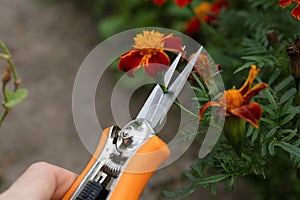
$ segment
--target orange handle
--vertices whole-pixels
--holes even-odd
[[[69,200],[72,196],[80,184],[91,168],[94,164],[101,153],[102,150],[106,142],[110,128],[106,128],[103,132],[103,133],[100,140],[99,144],[94,154],[85,168],[79,176],[72,185],[64,196],[61,200]]]
[[[108,197],[109,200],[117,200],[124,199],[137,200],[139,197],[145,186],[155,171],[166,158],[170,155],[170,151],[166,143],[157,136],[153,136],[142,145],[138,150],[135,155],[131,158],[124,171],[120,176],[118,181],[113,191],[111,191]],[[105,129],[101,138],[98,146],[93,156],[83,171],[70,188],[61,200],[69,200],[79,186],[82,181],[96,161],[100,154],[105,144],[110,128]]]
[[[153,136],[140,147],[136,154],[132,157],[121,176],[116,186],[109,196],[109,200],[118,200],[123,199],[138,200],[139,197],[145,186],[154,172],[165,159],[170,155],[170,151],[166,143],[157,136]]]

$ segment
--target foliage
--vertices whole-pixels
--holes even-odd
[[[189,35],[203,45],[210,54],[214,61],[222,66],[222,76],[226,86],[239,85],[244,81],[246,72],[253,63],[261,69],[260,77],[256,80],[268,83],[269,87],[253,99],[263,107],[263,113],[258,130],[248,124],[246,126],[242,157],[237,156],[223,134],[210,154],[202,159],[196,159],[192,165],[190,172],[185,172],[185,176],[190,180],[191,186],[174,192],[166,191],[165,195],[170,198],[179,197],[185,199],[200,186],[204,187],[211,186],[212,194],[216,194],[216,185],[222,182],[228,188],[232,188],[239,177],[247,177],[261,185],[262,191],[260,197],[264,199],[297,199],[300,194],[299,188],[300,184],[296,176],[296,170],[300,168],[300,137],[299,133],[300,121],[300,97],[299,86],[294,84],[294,77],[290,75],[289,64],[289,59],[286,55],[286,50],[300,32],[299,21],[291,15],[292,6],[283,9],[278,5],[278,1],[262,0],[228,0],[229,5],[228,9],[222,8],[214,21],[207,21],[195,13],[194,8],[204,2],[203,0],[193,0],[191,4],[179,8],[172,0],[168,0],[161,5],[155,5],[152,0],[129,0],[125,1],[117,0],[108,1],[92,0],[93,14],[99,19],[98,28],[100,38],[104,39],[127,29],[146,26],[156,26],[174,29],[185,33],[188,21],[196,16],[201,22],[197,31]],[[194,88],[196,94],[201,105],[208,101],[209,96],[203,82],[193,75],[196,80]],[[201,120],[200,127],[206,127],[209,123],[209,113]],[[291,186],[285,190],[283,185]],[[209,0],[211,4],[216,0]],[[199,134],[204,134],[202,130]]]
[[[0,42],[0,48],[3,52],[4,53],[0,52],[0,59],[2,59],[6,61],[7,65],[3,71],[2,78],[2,86],[3,102],[2,104],[3,108],[3,112],[1,116],[0,117],[0,127],[7,116],[11,109],[17,105],[25,99],[27,95],[27,90],[25,89],[20,89],[19,87],[21,83],[21,81],[17,75],[14,63],[13,64],[12,56],[10,52],[6,46],[1,40]],[[12,75],[14,82],[13,81],[14,86],[12,93],[8,87],[8,84],[10,81]]]

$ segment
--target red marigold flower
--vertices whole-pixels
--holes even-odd
[[[229,6],[229,2],[228,4],[227,0],[221,0],[213,2],[211,7],[211,11],[217,14],[217,15],[221,13],[219,12],[223,9],[221,8],[228,8]]]
[[[299,21],[300,19],[300,0],[281,0],[278,2],[279,6],[282,6],[280,7],[284,8],[288,6],[293,3],[297,3],[297,5],[291,12],[292,16],[296,17]]]
[[[153,0],[154,3],[159,6],[165,3],[167,0]]]
[[[192,35],[198,31],[201,27],[201,23],[199,19],[195,17],[191,19],[186,23],[185,27],[185,31],[188,35]]]
[[[164,51],[165,50],[171,51],[180,52],[184,53],[183,48],[182,42],[181,38],[177,37],[173,37],[173,34],[165,35],[154,30],[150,31],[144,30],[141,34],[137,34],[134,39],[135,42],[132,49],[128,52],[127,52],[120,56],[119,67],[120,70],[126,72],[128,76],[134,76],[134,71],[143,66],[147,74],[154,77],[157,73],[162,71],[166,69],[170,64],[170,60],[168,56]],[[157,65],[150,65],[155,63]]]
[[[191,0],[174,0],[174,1],[179,7],[183,7],[191,3],[193,1]]]
[[[225,91],[222,97],[215,102],[208,102],[201,108],[199,116],[200,121],[206,110],[211,106],[216,106],[220,107],[219,112],[220,115],[226,115],[226,117],[235,116],[243,119],[248,122],[256,128],[258,128],[258,124],[262,113],[262,110],[259,104],[255,102],[250,103],[251,98],[256,95],[262,90],[268,87],[268,85],[264,83],[260,83],[252,87],[252,84],[259,72],[259,69],[254,65],[252,65],[247,79],[242,87],[238,90],[234,88],[229,90]]]

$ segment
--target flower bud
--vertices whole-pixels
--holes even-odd
[[[267,33],[267,37],[269,44],[274,45],[276,45],[278,42],[278,36],[276,31],[272,29],[273,30],[269,30]]]
[[[11,77],[11,72],[9,67],[6,67],[2,75],[2,81],[3,85],[5,85],[10,81]]]
[[[230,117],[226,117],[226,120],[224,126],[224,132],[225,136],[230,144],[231,144],[234,150],[239,157],[241,157],[243,143],[244,139],[245,127],[245,120],[235,116],[228,116]]]

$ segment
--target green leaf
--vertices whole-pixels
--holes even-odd
[[[289,115],[282,120],[280,122],[281,127],[282,126],[287,123],[291,121],[296,115],[298,113],[290,113]]]
[[[274,82],[279,76],[281,72],[282,71],[278,68],[276,68],[272,74],[268,81],[268,84],[269,86],[273,84]]]
[[[300,148],[297,147],[293,145],[283,141],[278,141],[280,142],[276,142],[276,146],[278,146],[282,148],[282,149],[295,156],[299,159],[300,159]]]
[[[288,100],[284,105],[281,110],[281,116],[285,115],[287,111],[291,109],[289,108],[293,108],[291,106],[293,102],[293,98],[292,98]],[[292,109],[293,112],[295,109]],[[299,110],[300,112],[300,109]]]
[[[250,62],[248,62],[246,63],[234,71],[233,74],[235,74],[245,69],[247,69],[254,63]]]
[[[273,110],[277,110],[278,108],[278,106],[275,99],[274,100],[274,96],[271,94],[271,90],[270,89],[266,89],[265,91],[264,89],[264,94],[265,94],[269,102],[271,103]]]
[[[7,108],[11,108],[17,105],[21,102],[26,98],[28,93],[26,89],[21,89],[17,90],[14,94],[13,92],[10,97],[4,105]]]
[[[287,141],[289,141],[296,136],[297,132],[297,129],[293,130],[289,129],[288,128],[289,132],[285,132],[285,133],[289,133],[289,134],[281,139],[283,141],[289,142]]]
[[[273,136],[276,132],[278,130],[279,126],[275,126],[277,127],[273,127],[266,135],[266,138],[269,138]]]
[[[290,97],[293,97],[297,92],[298,91],[294,88],[291,88],[291,89],[285,92],[282,96],[280,100],[280,104],[282,104],[286,102],[288,100],[292,98]]]
[[[197,180],[190,172],[184,172],[184,175],[190,180],[194,182]]]
[[[300,113],[300,106],[290,106],[287,111],[289,113]]]
[[[291,75],[287,77],[277,85],[276,85],[274,89],[276,93],[280,92],[281,90],[291,83],[294,79]]]
[[[199,184],[204,185],[216,183],[221,182],[221,181],[226,179],[227,178],[231,176],[228,174],[219,174],[221,175],[216,175],[205,178],[200,179],[196,182]]]
[[[261,122],[262,121],[273,126],[276,126],[277,124],[277,123],[267,118],[261,118]]]
[[[274,148],[274,141],[271,141],[268,146],[268,148],[270,155],[274,156],[275,153]]]

